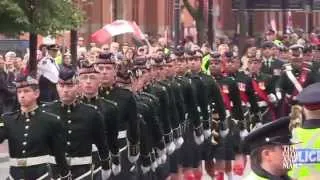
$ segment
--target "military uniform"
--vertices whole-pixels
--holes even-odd
[[[140,153],[140,143],[139,136],[140,138],[139,127],[139,123],[137,115],[137,107],[134,95],[132,91],[127,87],[130,85],[131,81],[130,67],[124,64],[120,64],[118,68],[117,75],[117,81],[114,87],[106,97],[106,99],[116,102],[119,108],[118,135],[118,140],[120,151],[121,157],[122,171],[119,175],[112,177],[112,179],[135,179],[137,175],[137,168],[135,164],[139,157]]]
[[[59,116],[42,111],[36,106],[31,112],[23,112],[19,110],[15,112],[4,114],[1,116],[0,131],[0,142],[3,142],[7,138],[9,143],[10,167],[10,179],[50,179],[51,175],[50,175],[48,163],[56,162],[58,166],[60,175],[66,179],[69,177],[68,172],[69,168],[65,156],[66,148],[65,144],[66,140],[65,135],[63,132],[63,126]],[[29,86],[37,86],[37,81],[29,77],[22,76],[18,76],[16,83],[16,88],[21,88]],[[51,154],[55,157],[53,158],[50,154]]]
[[[68,162],[71,167],[71,173],[73,178],[91,179],[92,174],[91,170],[92,158],[91,156],[92,152],[92,144],[96,145],[99,151],[99,155],[101,160],[102,169],[111,172],[109,150],[107,143],[107,138],[109,139],[108,144],[114,146],[111,134],[105,134],[105,128],[108,133],[116,127],[104,127],[109,125],[111,123],[105,124],[102,114],[99,113],[97,107],[81,103],[76,100],[73,104],[67,105],[60,101],[56,101],[47,105],[43,105],[42,108],[49,112],[59,114],[64,125],[64,129],[67,140],[67,150],[66,154]],[[59,77],[60,78],[59,83],[64,84],[71,84],[75,83],[73,80],[75,75],[75,71],[69,71],[65,70],[60,72]],[[113,115],[108,113],[109,117]]]
[[[104,120],[105,130],[108,145],[110,149],[111,154],[112,170],[113,172],[118,171],[120,164],[120,159],[119,150],[120,146],[117,142],[119,125],[118,119],[118,104],[112,101],[104,99],[104,98],[97,96],[90,98],[84,96],[80,97],[80,102],[91,105],[97,107],[97,109],[101,114]],[[94,169],[93,173],[94,179],[98,179],[101,175],[101,166],[100,159],[97,147],[95,144],[92,144],[92,154]],[[98,73],[92,66],[84,66],[79,70],[79,74]]]

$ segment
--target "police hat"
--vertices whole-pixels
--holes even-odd
[[[301,91],[296,98],[296,99],[299,103],[305,107],[310,110],[316,110],[320,109],[320,95],[319,97],[320,91],[320,83],[315,83],[308,86]]]
[[[290,51],[291,52],[293,56],[298,57],[300,57],[301,56],[303,52],[302,52],[304,47],[303,46],[298,44],[295,44],[289,47]]]
[[[55,44],[51,44],[53,45],[50,45],[46,48],[49,50],[54,50],[58,51],[59,50],[59,46]]]
[[[94,65],[91,64],[87,61],[83,61],[81,64],[80,68],[79,69],[79,75],[84,74],[95,73],[99,73],[94,66]]]
[[[22,74],[23,73],[19,74],[18,74],[16,78],[14,83],[17,89],[18,88],[22,88],[30,86],[38,86],[38,80],[28,75]]]
[[[103,53],[99,54],[95,62],[95,64],[115,64],[115,59],[113,58],[112,57],[113,54],[111,53]]]
[[[267,41],[265,42],[261,45],[262,50],[263,49],[272,48],[276,45],[274,43],[270,41]]]
[[[59,79],[58,83],[63,84],[74,84],[76,81],[76,74],[75,70],[74,70],[70,68],[62,68],[59,73]]]
[[[250,152],[261,146],[266,145],[289,145],[294,144],[290,141],[291,137],[291,132],[289,128],[290,118],[288,117],[284,117],[277,120],[263,125],[263,126],[256,129],[252,131],[248,134],[243,141],[245,147],[248,147],[250,150]]]

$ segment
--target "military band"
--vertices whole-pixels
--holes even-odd
[[[101,53],[93,64],[82,61],[77,71],[73,69],[61,69],[56,81],[59,100],[53,101],[38,107],[37,103],[38,93],[38,80],[25,76],[19,77],[16,82],[17,93],[21,108],[18,112],[2,114],[0,125],[0,141],[8,139],[10,152],[10,179],[58,179],[131,180],[163,180],[170,177],[172,180],[185,179],[201,180],[202,176],[202,168],[213,178],[219,179],[226,175],[230,180],[234,174],[242,175],[246,164],[247,147],[240,142],[246,138],[250,132],[260,128],[263,124],[272,122],[289,113],[288,107],[297,104],[296,97],[303,88],[319,80],[318,59],[311,55],[317,52],[297,45],[290,47],[289,61],[285,63],[278,59],[280,55],[275,54],[276,45],[272,42],[264,42],[261,47],[262,53],[248,56],[247,69],[239,69],[241,63],[236,53],[227,50],[212,52],[207,49],[201,53],[199,46],[193,45],[187,50],[182,46],[170,49],[165,46],[156,50],[152,55],[135,56],[131,59],[115,60],[113,53]],[[241,163],[236,164],[235,159],[242,158]],[[205,161],[205,167],[203,167],[201,161]]]

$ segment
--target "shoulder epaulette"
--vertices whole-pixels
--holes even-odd
[[[60,116],[56,115],[56,114],[48,112],[44,110],[41,111],[41,112],[50,116],[52,116],[59,120],[60,118]]]
[[[84,105],[84,106],[92,108],[96,110],[98,109],[98,107],[94,105],[90,104],[85,104],[87,103],[80,102],[80,104]]]
[[[114,101],[108,99],[104,99],[106,102],[111,104],[115,106],[118,106],[118,103]]]

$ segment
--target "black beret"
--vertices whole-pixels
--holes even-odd
[[[15,83],[16,88],[21,88],[31,86],[38,86],[38,80],[32,77],[33,76],[26,75],[21,73],[17,75],[14,83]]]
[[[111,57],[114,55],[111,53],[102,53],[100,54],[99,54],[95,63],[96,64],[115,64],[115,59]]]
[[[117,66],[117,71],[116,75],[117,77],[116,82],[119,83],[126,84],[130,84],[131,82],[131,77],[133,76],[132,71],[132,67],[127,63],[128,64],[124,63],[122,63]]]
[[[242,144],[250,149],[247,150],[252,151],[261,146],[270,144],[271,145],[289,145],[293,144],[290,140],[292,136],[291,137],[291,132],[289,128],[290,118],[288,117],[283,117],[281,118],[266,124],[252,131],[245,137]]]
[[[183,46],[179,45],[175,48],[174,54],[179,57],[184,55],[185,50]]]
[[[62,68],[59,73],[59,80],[58,82],[62,84],[72,84],[76,82],[76,73],[74,69],[70,68]]]
[[[221,61],[221,54],[217,52],[214,52],[210,54],[211,57],[213,61]]]
[[[232,61],[233,59],[233,52],[229,51],[228,52],[224,52],[226,53],[224,54],[227,60]]]
[[[91,64],[87,61],[83,61],[79,69],[79,75],[83,74],[94,73],[100,73],[95,69],[94,65]]]

